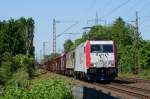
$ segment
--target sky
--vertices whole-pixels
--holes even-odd
[[[52,23],[54,18],[58,21],[60,21],[60,23],[56,23],[56,35],[62,34],[64,30],[67,34],[68,33],[79,33],[75,35],[71,35],[65,34],[58,37],[57,38],[57,52],[62,52],[63,48],[64,41],[68,39],[74,40],[81,37],[83,32],[86,31],[82,28],[84,27],[91,26],[95,24],[94,21],[88,21],[90,20],[94,20],[96,17],[96,12],[100,21],[97,23],[100,24],[104,24],[108,25],[113,23],[114,22],[116,18],[121,17],[127,22],[134,25],[136,23],[134,23],[130,21],[135,21],[135,12],[138,11],[139,19],[139,30],[143,39],[148,40],[150,40],[150,5],[150,0],[0,0],[0,20],[8,20],[11,18],[19,19],[17,18],[23,17],[27,18],[31,17],[34,19],[35,23],[35,35],[34,39],[35,51],[36,56],[40,59],[40,49],[43,53],[43,42],[46,42],[46,54],[50,54],[52,51],[52,42],[53,38],[52,34],[53,30],[53,26]],[[69,28],[69,27],[73,25],[73,27]],[[69,30],[65,31],[67,28]]]

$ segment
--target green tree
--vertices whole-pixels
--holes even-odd
[[[28,48],[29,55],[34,56],[34,48],[33,44],[34,32],[34,20],[31,18],[30,17],[27,21],[27,28],[28,34],[27,32],[27,37],[28,41],[27,39],[28,43],[27,42],[28,46],[27,44]]]
[[[8,78],[10,78],[13,74],[21,68],[19,67],[24,68],[19,64],[15,64],[17,63],[16,57],[21,54],[21,59],[25,59],[23,58],[24,56],[26,57],[25,60],[27,62],[21,64],[24,65],[25,65],[27,71],[26,71],[29,75],[29,77],[31,77],[34,69],[34,47],[33,43],[34,33],[34,21],[32,18],[24,19],[26,18],[21,18],[16,20],[12,19],[5,21],[0,21],[0,82],[7,82]],[[10,56],[11,54],[11,58],[7,58]],[[23,69],[21,69],[21,70],[25,70]],[[4,59],[5,58],[7,59]]]
[[[4,54],[3,52],[2,59],[2,60],[0,68],[0,84],[5,84],[10,78],[13,71],[12,70],[13,63],[12,60],[12,55],[10,53],[6,52]]]
[[[142,40],[140,50],[140,61],[141,69],[150,69],[150,41],[146,41]]]
[[[61,54],[59,53],[50,53],[52,54],[48,55],[48,60],[50,60],[61,56]]]
[[[111,40],[112,38],[112,32],[110,31],[111,27],[109,26],[103,26],[99,25],[97,26],[93,26],[90,31],[89,30],[88,36],[90,40]]]
[[[64,52],[66,53],[70,51],[71,50],[71,46],[73,46],[73,42],[69,39],[70,40],[66,40],[64,44]]]
[[[134,28],[129,25],[125,25],[127,24],[123,21],[123,19],[119,17],[119,19],[118,17],[112,26],[112,30],[111,28],[112,34],[112,39],[116,42],[119,54],[118,52],[118,54],[120,58],[117,58],[120,60],[118,60],[119,62],[120,70],[123,71],[124,64],[125,65],[127,66],[127,64],[125,64],[126,59],[124,56],[125,56],[125,52],[126,46],[132,45],[134,30]]]

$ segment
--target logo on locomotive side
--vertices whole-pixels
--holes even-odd
[[[96,56],[99,56],[101,58],[108,58],[109,54],[107,53],[97,53]]]

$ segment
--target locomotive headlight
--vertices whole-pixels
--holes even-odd
[[[96,65],[97,64],[93,63],[92,62],[91,67],[96,67]]]
[[[109,65],[107,66],[111,67],[113,65],[109,63]]]
[[[111,66],[114,66],[114,64],[111,64]]]
[[[94,67],[94,64],[91,64],[91,67]]]
[[[115,66],[114,65],[114,63],[113,62],[109,62],[108,66],[111,67]]]

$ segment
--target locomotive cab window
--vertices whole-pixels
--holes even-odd
[[[91,45],[91,53],[101,53],[102,52],[102,48],[101,45],[96,44],[92,44],[94,45]]]
[[[97,44],[92,44],[91,47],[91,53],[113,53],[113,45],[111,44],[101,44],[103,45]]]
[[[109,44],[105,44],[104,46],[103,44],[103,53],[113,53],[113,45]]]

